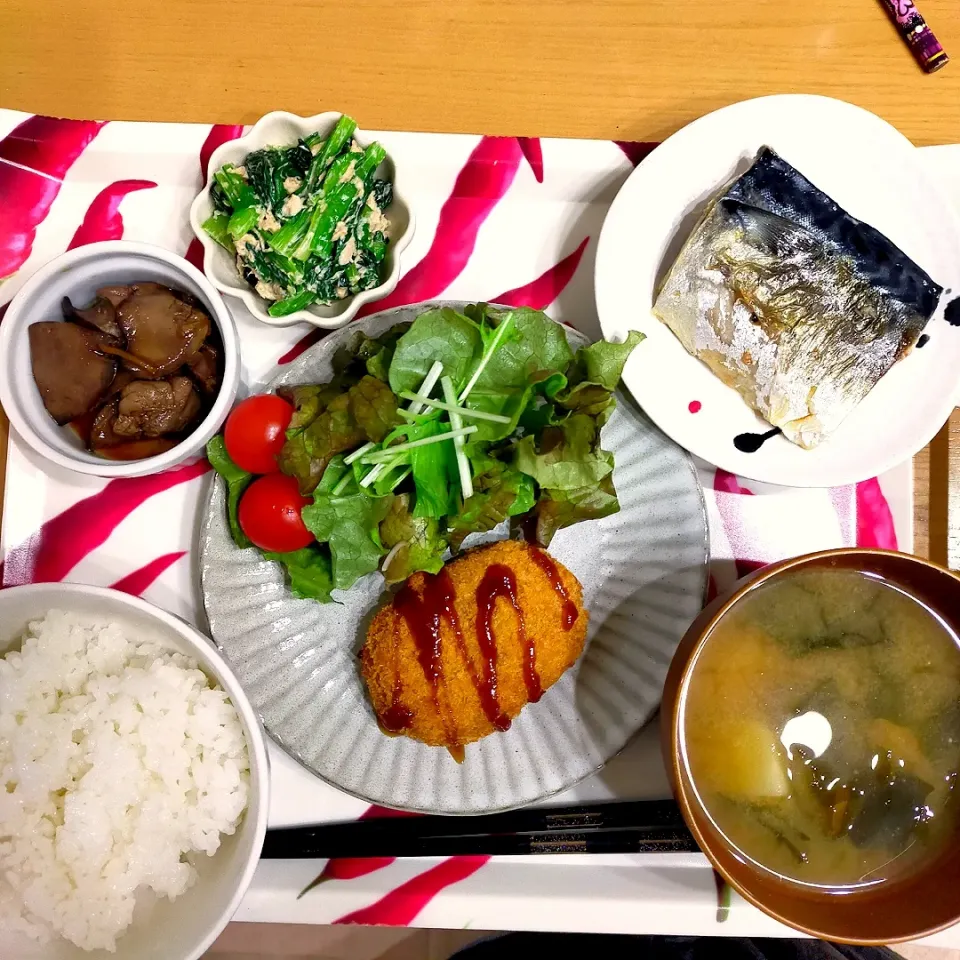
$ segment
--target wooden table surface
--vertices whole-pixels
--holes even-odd
[[[703,113],[737,100],[781,92],[822,93],[857,103],[892,122],[918,145],[960,142],[960,62],[928,77],[919,70],[877,0],[449,0],[305,0],[285,7],[268,0],[170,0],[149,4],[136,0],[0,0],[0,107],[70,117],[247,123],[272,109],[309,114],[332,108],[349,112],[368,128],[645,140],[660,140]],[[960,418],[957,414],[916,462],[916,551],[960,567]],[[947,51],[960,61],[960,6],[957,0],[920,0],[920,8]],[[5,425],[0,422],[0,464],[5,450]]]

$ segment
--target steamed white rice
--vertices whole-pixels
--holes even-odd
[[[0,944],[14,929],[43,942],[58,934],[85,949],[115,949],[115,939],[130,925],[138,889],[173,898],[183,894],[197,878],[187,854],[215,854],[223,834],[233,834],[247,802],[249,765],[243,727],[225,692],[215,688],[191,658],[167,651],[150,637],[132,638],[129,628],[53,610],[45,618],[30,624],[20,650],[0,659]]]

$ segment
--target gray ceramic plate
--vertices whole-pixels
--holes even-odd
[[[614,479],[622,507],[617,515],[559,531],[549,551],[581,580],[590,619],[587,652],[536,704],[526,707],[509,730],[467,746],[465,762],[457,764],[445,750],[381,733],[365,693],[356,658],[370,614],[383,600],[384,584],[380,574],[368,575],[329,605],[295,599],[286,588],[280,565],[262,560],[256,549],[238,550],[231,540],[225,516],[225,487],[219,479],[213,484],[200,529],[202,591],[212,633],[262,717],[266,729],[284,749],[325,781],[373,803],[419,811],[456,814],[491,812],[535,801],[567,788],[597,770],[642,727],[658,707],[667,667],[681,636],[703,603],[708,552],[707,529],[702,495],[692,462],[621,394],[617,410],[603,431],[603,443],[616,457]],[[330,335],[283,370],[269,386],[326,381],[332,376],[331,359],[337,348],[359,330],[375,336],[398,321],[413,321],[425,304],[374,315]],[[485,538],[503,538],[506,528]]]

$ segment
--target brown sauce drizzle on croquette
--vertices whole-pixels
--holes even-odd
[[[530,559],[543,571],[561,602],[561,622],[564,630],[569,631],[578,618],[579,612],[575,603],[570,599],[562,580],[557,566],[550,555],[543,550],[535,547],[530,553]]]
[[[440,712],[438,688],[442,669],[441,650],[441,621],[447,619],[455,638],[458,648],[487,717],[497,730],[507,730],[511,720],[503,714],[497,701],[496,684],[495,647],[493,654],[494,660],[490,669],[484,664],[484,676],[479,676],[467,651],[455,604],[456,596],[453,581],[445,568],[437,574],[425,577],[422,597],[408,584],[401,588],[393,602],[406,623],[414,640],[419,663],[431,688],[436,709]],[[401,704],[400,673],[398,665],[391,708],[382,719],[383,725],[394,732],[398,732],[410,726],[411,713]]]
[[[440,703],[440,685],[442,677],[442,622],[446,620],[485,715],[496,730],[505,731],[511,726],[511,719],[502,711],[498,696],[498,651],[494,625],[494,613],[498,599],[506,600],[512,607],[517,617],[517,637],[523,651],[523,677],[530,703],[539,701],[544,692],[537,669],[535,640],[527,632],[523,611],[518,598],[516,574],[508,565],[496,563],[487,568],[475,594],[477,609],[476,628],[480,659],[479,671],[468,651],[456,607],[456,591],[453,580],[445,567],[436,575],[425,574],[420,595],[409,583],[402,586],[392,602],[407,626],[413,640],[418,662],[431,691],[434,705],[445,726],[450,727],[450,719]],[[545,551],[535,547],[529,550],[530,557],[546,577],[559,601],[562,630],[569,631],[579,618],[579,611],[563,583],[557,565]],[[399,658],[400,640],[399,629],[395,627],[395,663],[391,706],[379,717],[381,727],[387,734],[399,734],[411,727],[413,716],[411,711],[403,702],[403,689]],[[451,753],[462,762],[463,749],[451,747]],[[448,728],[449,740],[455,743],[457,739]]]
[[[395,622],[393,631],[394,647],[394,677],[391,706],[379,718],[379,723],[382,730],[389,735],[395,735],[410,727],[413,718],[412,711],[402,703],[402,686],[400,668],[400,638],[399,625]]]
[[[486,679],[495,696],[497,680],[496,669],[497,650],[493,627],[493,616],[496,600],[502,597],[510,603],[517,616],[518,639],[526,654],[524,661],[524,679],[530,702],[537,702],[543,694],[541,682],[536,670],[534,639],[527,635],[523,612],[518,600],[516,579],[513,570],[502,564],[492,564],[487,570],[476,592],[476,600],[479,614],[477,618],[477,638],[483,657]]]

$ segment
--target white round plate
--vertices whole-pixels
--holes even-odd
[[[423,812],[467,814],[510,808],[547,797],[593,773],[624,746],[658,708],[665,673],[678,642],[703,603],[708,547],[704,504],[692,461],[621,396],[616,413],[602,431],[604,446],[616,455],[614,479],[622,507],[617,515],[559,531],[549,551],[581,580],[590,621],[586,654],[535,704],[528,705],[508,730],[466,746],[464,763],[457,764],[445,750],[381,733],[359,674],[357,657],[371,612],[386,599],[381,574],[366,575],[349,591],[334,591],[338,603],[323,605],[291,596],[278,563],[264,561],[255,549],[237,550],[226,526],[224,485],[218,478],[211,487],[200,532],[202,592],[213,638],[229,660],[269,733],[290,754],[327,782],[373,803]],[[359,329],[375,336],[395,323],[413,320],[427,304],[373,315],[327,337],[285,369],[269,386],[329,381],[333,353]],[[485,538],[503,539],[507,525]]]
[[[645,344],[630,357],[623,380],[647,415],[665,432],[689,451],[731,472],[760,481],[793,486],[833,486],[868,479],[910,457],[932,439],[955,405],[960,367],[960,331],[943,320],[943,305],[960,293],[960,237],[952,205],[925,173],[917,149],[891,125],[861,108],[827,97],[787,94],[746,101],[711,113],[679,131],[654,150],[626,181],[609,210],[599,240],[595,279],[596,302],[604,336],[621,340],[631,328],[647,333]],[[740,452],[733,439],[743,433],[765,433],[771,426],[753,413],[737,392],[717,379],[651,312],[657,284],[672,263],[710,196],[747,166],[762,145],[770,146],[852,215],[878,228],[952,294],[943,296],[940,309],[926,328],[930,341],[895,366],[830,437],[813,450],[805,450],[776,434],[753,453]]]

